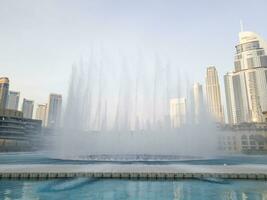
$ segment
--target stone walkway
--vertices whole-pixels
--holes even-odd
[[[242,179],[260,179],[267,180],[267,165],[195,165],[174,164],[164,165],[154,165],[132,164],[98,164],[78,165],[64,164],[58,165],[46,164],[32,164],[30,165],[0,165],[0,178],[36,178],[40,179],[47,178],[63,178],[84,177],[107,178],[127,178],[162,179],[200,178],[219,178]]]

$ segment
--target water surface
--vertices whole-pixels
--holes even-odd
[[[151,164],[160,164],[164,165],[171,164],[180,164],[203,165],[221,165],[228,164],[226,165],[249,164],[267,164],[267,155],[238,155],[216,156],[193,156],[195,157],[190,156],[186,157],[187,156],[182,156],[178,159],[173,159],[173,157],[168,158],[168,156],[164,156],[164,160],[155,159],[155,160],[151,159],[149,160],[145,159],[133,160],[132,159],[116,160],[112,159],[112,156],[110,156],[110,160],[106,159],[104,160],[98,159],[100,160],[86,160],[60,159],[55,156],[46,154],[47,153],[42,152],[28,153],[25,152],[21,153],[0,153],[0,164],[79,164],[77,165],[85,164],[106,163],[129,164],[133,163],[137,164],[139,163],[148,165]],[[158,156],[152,156],[156,158]]]
[[[27,180],[13,181],[0,181],[0,199],[6,199],[13,200],[17,199],[38,200],[50,199],[48,200],[65,199],[73,200],[82,199],[105,199],[116,200],[125,199],[136,200],[140,199],[144,200],[149,199],[153,200],[158,199],[172,199],[181,200],[185,199],[198,200],[221,199],[223,200],[238,199],[263,200],[267,198],[267,183],[262,181],[223,181],[219,183],[207,181],[195,180],[165,181],[120,180],[108,179],[98,179],[79,178],[75,179],[64,179],[40,181],[31,181]]]

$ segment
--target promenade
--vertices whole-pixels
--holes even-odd
[[[84,165],[66,164],[60,164],[56,165],[52,164],[31,164],[29,165],[0,165],[0,178],[5,179],[41,179],[64,178],[86,177],[101,178],[115,178],[138,179],[181,179],[204,178],[213,178],[236,179],[256,179],[267,180],[267,165],[189,165],[179,164],[157,165],[129,164],[88,164]]]

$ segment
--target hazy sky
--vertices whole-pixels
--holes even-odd
[[[191,81],[197,81],[204,83],[205,72],[207,65],[215,65],[218,69],[221,81],[226,72],[233,69],[234,46],[238,43],[238,33],[240,29],[240,19],[243,20],[245,30],[255,31],[267,40],[267,11],[267,0],[226,0],[222,1],[210,0],[131,0],[37,0],[0,0],[0,75],[10,77],[10,90],[21,91],[22,97],[34,99],[36,103],[45,103],[50,92],[66,94],[71,65],[83,58],[87,58],[91,49],[101,48],[107,55],[115,51],[129,58],[140,51],[144,54],[155,53],[180,68],[189,76]],[[222,85],[221,90],[225,91]]]

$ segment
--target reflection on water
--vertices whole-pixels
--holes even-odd
[[[230,181],[225,184],[221,184],[198,180],[163,181],[119,180],[103,179],[105,180],[88,179],[81,178],[77,179],[65,179],[41,181],[0,181],[0,199],[11,200],[19,199],[36,200],[42,200],[47,199],[51,200],[60,199],[113,199],[117,200],[122,199],[145,199],[170,199],[177,200],[188,199],[205,200],[212,199],[233,200],[240,199],[263,200],[267,200],[267,182],[261,181]]]

